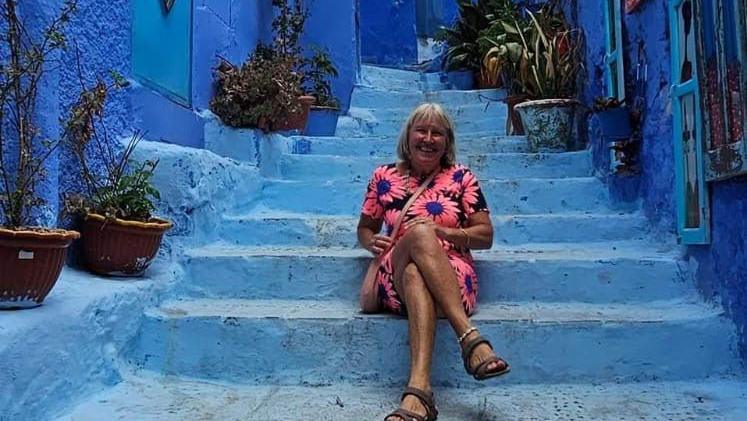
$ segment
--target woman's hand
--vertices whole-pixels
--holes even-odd
[[[412,228],[417,225],[424,225],[429,228],[433,229],[436,235],[441,239],[448,239],[449,231],[452,229],[445,227],[443,227],[435,223],[435,221],[429,218],[421,217],[416,217],[406,222],[404,226],[405,230],[408,230]]]
[[[383,251],[388,249],[392,245],[392,240],[390,237],[380,234],[376,234],[371,237],[370,241],[365,248],[375,256],[378,257]]]

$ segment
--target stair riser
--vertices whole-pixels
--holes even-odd
[[[409,361],[406,320],[377,317],[317,320],[303,320],[209,317],[164,318],[151,315],[145,318],[143,331],[132,360],[137,365],[166,374],[242,383],[326,385],[348,382],[383,385],[401,385],[406,381]],[[497,350],[512,364],[512,373],[501,380],[513,383],[597,382],[694,379],[729,373],[738,365],[733,356],[731,328],[725,319],[714,317],[693,321],[636,323],[540,323],[529,321],[498,321],[476,320],[482,333],[492,339]],[[454,335],[441,320],[434,351],[433,384],[475,388],[479,384],[468,378],[459,359]]]
[[[397,138],[332,138],[297,138],[288,140],[288,150],[295,154],[339,155],[344,156],[376,156],[389,159],[393,162],[396,158]],[[457,158],[471,154],[498,153],[524,153],[529,151],[526,139],[522,137],[495,137],[493,138],[472,138],[460,139],[457,143]]]
[[[547,217],[543,218],[532,217],[528,219],[517,218],[497,218],[493,219],[494,231],[494,244],[499,245],[505,244],[510,245],[530,243],[623,240],[641,238],[645,233],[645,219],[611,215],[576,219]],[[354,247],[357,242],[356,234],[357,218],[340,217],[336,218],[233,219],[225,220],[221,228],[221,238],[231,243],[243,245],[279,245],[286,244],[316,246],[337,246]]]
[[[558,180],[519,179],[512,181],[493,181],[481,179],[481,186],[491,211],[495,214],[524,214],[605,211],[608,205],[608,195],[602,183],[592,177],[591,178]],[[357,182],[315,183],[298,183],[269,182],[262,188],[262,203],[268,208],[289,211],[341,215],[359,215],[370,172]],[[298,200],[300,194],[304,200]]]
[[[443,105],[448,109],[463,105],[471,105],[493,101],[489,107],[502,105],[499,101],[507,96],[504,90],[479,90],[467,91],[449,90],[429,92],[394,92],[361,86],[357,86],[353,91],[351,99],[351,107],[366,108],[412,108],[424,102],[435,102]]]
[[[479,303],[535,301],[608,303],[639,302],[680,298],[692,292],[674,261],[617,258],[604,261],[554,260],[516,260],[507,258],[501,261],[476,261],[479,284]],[[246,257],[193,257],[187,263],[189,277],[182,283],[177,293],[198,298],[280,299],[344,300],[355,303],[363,275],[370,261],[370,257],[313,256],[250,256]]]
[[[377,86],[385,86],[390,89],[393,86],[405,86],[412,90],[414,85],[419,84],[441,84],[442,77],[442,73],[422,73],[414,71],[371,66],[363,65],[361,69],[361,78],[364,85]]]
[[[581,177],[589,176],[592,172],[587,152],[563,154],[501,154],[473,155],[461,158],[466,160],[466,164],[478,175],[480,180],[503,178],[548,178]],[[280,173],[285,179],[294,180],[319,180],[367,178],[377,166],[382,164],[381,160],[375,157],[343,157],[287,154],[282,156],[279,165]]]
[[[407,115],[388,120],[368,119],[358,121],[358,126],[349,127],[343,119],[342,124],[338,124],[336,135],[341,136],[351,136],[355,137],[366,136],[385,136],[396,137],[401,131]],[[506,118],[505,114],[495,114],[488,117],[482,117],[478,119],[461,121],[455,128],[455,135],[457,139],[464,136],[469,136],[470,134],[486,132],[500,135],[506,133]]]
[[[484,120],[488,121],[496,119],[506,119],[508,111],[505,104],[496,102],[489,104],[474,104],[450,106],[446,104],[443,108],[451,118],[456,128],[459,128],[471,121],[478,120]],[[353,116],[372,116],[378,121],[385,121],[395,123],[401,127],[412,112],[412,108],[353,108],[349,114]]]

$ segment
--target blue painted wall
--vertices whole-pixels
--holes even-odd
[[[341,110],[346,111],[349,107],[350,99],[353,87],[357,78],[358,70],[357,34],[356,13],[356,0],[341,1],[337,0],[307,0],[307,4],[311,13],[306,23],[306,27],[302,43],[306,48],[306,52],[311,52],[310,45],[315,45],[327,50],[339,73],[339,77],[332,80],[332,89],[334,94],[340,101]],[[333,21],[333,30],[330,29]]]
[[[640,95],[644,98],[645,108],[642,128],[643,138],[641,150],[641,174],[635,177],[620,177],[609,174],[609,154],[606,146],[602,144],[592,118],[589,140],[594,156],[595,169],[608,181],[611,195],[622,202],[639,202],[644,213],[652,222],[655,233],[665,239],[675,237],[676,223],[674,196],[674,173],[671,102],[669,97],[670,75],[670,58],[669,29],[667,23],[667,0],[650,0],[645,2],[632,14],[624,16],[623,28],[626,74],[626,92],[629,97]],[[722,303],[728,314],[736,321],[741,337],[741,350],[743,357],[747,358],[747,257],[745,250],[747,241],[747,227],[743,215],[747,215],[747,176],[710,184],[712,241],[710,245],[686,247],[695,282],[706,297]],[[587,29],[603,27],[603,11],[601,2],[577,2],[576,9],[578,21],[586,29],[588,79],[582,95],[585,103],[592,104],[593,98],[604,94],[604,76],[602,64],[604,53],[604,32]],[[648,66],[648,79],[635,87],[635,64],[646,61]],[[639,43],[642,53],[639,58]]]
[[[416,0],[361,0],[360,5],[360,20],[361,56],[363,62],[383,65],[394,66],[417,63],[416,8]]]

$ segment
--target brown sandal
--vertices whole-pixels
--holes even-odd
[[[467,343],[463,348],[462,353],[462,357],[464,362],[464,366],[468,374],[472,375],[477,380],[485,380],[491,378],[500,376],[509,372],[510,371],[510,367],[504,359],[494,355],[486,359],[473,368],[470,364],[470,360],[473,352],[478,345],[483,344],[487,344],[493,351],[493,348],[490,342],[482,336],[478,335]],[[488,371],[488,366],[495,362],[501,362],[505,365],[503,369],[496,371]]]
[[[426,412],[425,416],[410,411],[403,408],[399,408],[386,416],[383,420],[387,421],[391,417],[398,417],[404,421],[437,421],[438,411],[435,405],[433,394],[432,392],[426,392],[420,389],[411,387],[406,387],[401,397],[402,401],[406,396],[411,395],[417,398],[425,408]]]

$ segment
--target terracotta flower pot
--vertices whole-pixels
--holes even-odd
[[[88,214],[85,218],[82,231],[83,253],[87,268],[95,273],[108,276],[123,276],[128,277],[141,276],[155,258],[161,243],[164,233],[174,225],[170,221],[154,218],[149,222],[130,221],[118,219],[107,221],[102,215],[94,214]]]
[[[0,296],[0,308],[4,309],[36,307],[41,304],[55,284],[64,265],[67,248],[73,240],[80,237],[79,232],[57,229],[22,230],[16,231],[0,228]]]
[[[311,105],[315,102],[315,98],[312,96],[302,96],[298,98],[301,103],[301,109],[299,113],[289,115],[286,120],[279,122],[272,122],[272,131],[284,131],[297,130],[303,132],[308,120]]]

